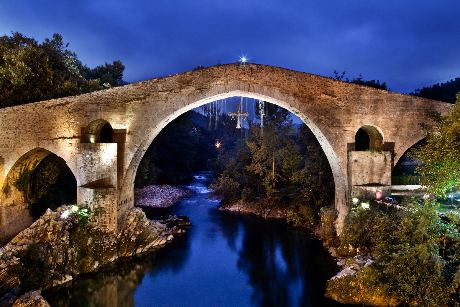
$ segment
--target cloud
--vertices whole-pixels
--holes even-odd
[[[7,34],[13,31],[20,31],[40,39],[51,36],[53,32],[60,32],[84,62],[92,66],[120,58],[126,65],[125,79],[131,82],[190,69],[198,65],[209,65],[236,61],[240,54],[245,53],[256,62],[331,76],[333,69],[348,71],[350,78],[362,73],[365,78],[386,81],[392,89],[399,91],[410,91],[418,87],[450,79],[459,75],[460,55],[460,28],[455,20],[460,10],[460,3],[454,0],[432,1],[372,1],[350,0],[309,1],[253,0],[218,1],[214,0],[177,1],[89,1],[57,1],[43,0],[33,1],[18,0],[0,4],[0,32]]]

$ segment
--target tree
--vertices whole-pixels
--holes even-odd
[[[379,80],[364,80],[362,74],[358,74],[360,75],[358,77],[353,79],[345,78],[346,72],[344,71],[340,73],[336,70],[334,70],[333,74],[334,74],[333,78],[337,80],[361,85],[375,88],[385,90],[389,90],[388,86],[387,86],[386,82],[382,82]]]
[[[213,159],[217,154],[214,145],[214,140],[211,134],[203,127],[199,125],[199,121],[206,120],[202,115],[195,112],[187,112],[173,121],[162,130],[149,147],[142,160],[137,174],[135,183],[136,187],[140,187],[152,184],[180,184],[189,181],[194,173],[208,168],[208,160]]]
[[[123,64],[118,61],[91,69],[82,64],[75,53],[67,49],[68,44],[64,43],[63,37],[59,34],[54,34],[51,39],[46,39],[41,43],[20,33],[16,32],[9,36],[0,36],[0,107],[5,107],[43,100],[68,96],[97,90],[112,86],[118,86],[124,84],[122,79],[124,68]]]
[[[455,103],[457,93],[460,92],[460,78],[456,78],[446,82],[434,84],[434,85],[415,90],[411,95],[413,95],[431,99],[438,100],[451,103]]]
[[[231,203],[241,200],[261,206],[274,206],[286,210],[288,217],[288,221],[296,225],[302,225],[309,223],[318,218],[320,209],[331,204],[333,195],[333,180],[331,171],[325,155],[313,134],[305,124],[297,128],[292,122],[289,111],[272,104],[266,103],[265,124],[263,132],[258,125],[252,125],[247,138],[244,143],[239,139],[235,143],[219,153],[217,172],[218,179],[213,186],[214,194],[223,198],[223,203]]]
[[[460,187],[460,96],[457,96],[457,102],[449,114],[444,117],[434,116],[432,125],[428,126],[429,130],[426,140],[426,145],[413,150],[410,154],[420,161],[421,165],[417,167],[417,171],[422,177],[422,184],[427,186],[429,192],[439,197],[444,197],[453,189]]]

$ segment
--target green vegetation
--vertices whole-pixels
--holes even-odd
[[[347,217],[344,231],[340,239],[340,246],[339,250],[342,255],[352,256],[357,253],[373,255],[375,262],[352,278],[356,282],[366,285],[369,289],[374,288],[380,288],[389,297],[396,297],[405,304],[419,304],[423,306],[445,306],[458,301],[460,271],[458,267],[460,263],[460,225],[458,216],[454,215],[443,218],[439,217],[436,204],[431,202],[420,203],[414,199],[405,201],[402,205],[405,209],[398,209],[384,205],[372,204],[370,209],[364,209],[359,206],[354,208]]]
[[[141,187],[153,184],[180,184],[189,181],[194,173],[201,170],[209,169],[211,160],[216,157],[217,153],[214,147],[214,132],[206,130],[206,118],[195,112],[187,112],[176,119],[164,128],[154,140],[142,159],[137,174],[135,184],[136,187]]]
[[[288,213],[288,220],[295,225],[302,225],[309,224],[319,219],[319,212],[321,208],[332,203],[333,191],[333,178],[328,162],[318,142],[310,130],[304,125],[296,128],[291,122],[288,111],[273,105],[269,105],[268,116],[263,132],[257,124],[252,126],[246,139],[240,138],[225,147],[219,154],[216,167],[217,179],[212,186],[215,195],[222,198],[222,203],[226,204],[240,201],[258,204],[263,208],[284,208]]]
[[[82,64],[75,53],[67,49],[67,45],[60,34],[54,34],[51,39],[46,39],[41,43],[20,33],[16,32],[9,36],[0,36],[0,107],[6,107],[49,99],[62,97],[84,93],[124,84],[123,77],[124,65],[119,61],[115,61],[111,64],[105,64],[91,69]]]
[[[449,115],[445,117],[434,116],[432,125],[429,128],[426,145],[414,150],[412,155],[420,161],[421,165],[417,167],[417,171],[422,177],[422,184],[428,187],[429,192],[439,197],[445,197],[451,190],[460,188],[460,103],[458,100]]]

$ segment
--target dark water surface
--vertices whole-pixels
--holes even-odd
[[[159,213],[152,211],[146,214],[152,218],[156,215],[169,213],[189,216],[193,224],[188,233],[157,253],[137,260],[118,263],[111,268],[99,273],[90,275],[73,282],[70,286],[43,294],[53,306],[339,306],[333,302],[323,298],[326,280],[338,270],[334,261],[322,246],[321,242],[313,238],[304,230],[293,229],[282,223],[224,213],[217,210],[218,202],[209,199],[209,192],[205,184],[207,173],[196,175],[195,180],[190,186],[196,193],[172,208]]]

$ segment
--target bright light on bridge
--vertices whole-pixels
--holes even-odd
[[[248,62],[249,60],[249,58],[245,55],[243,55],[239,57],[239,62],[242,64],[244,64]]]

